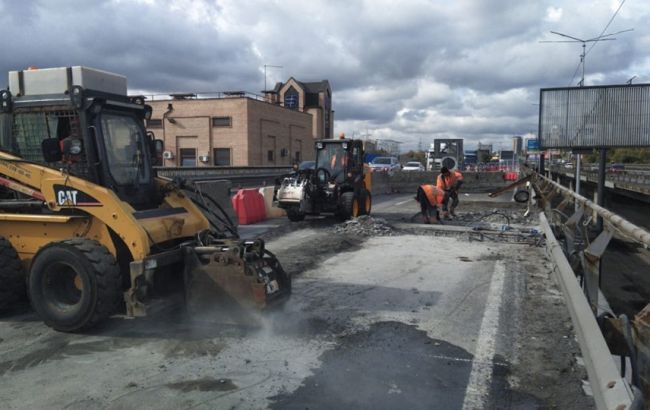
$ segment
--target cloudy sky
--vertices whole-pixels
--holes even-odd
[[[621,0],[572,1],[480,0],[327,0],[39,0],[0,0],[0,36],[3,40],[0,73],[33,65],[40,67],[84,65],[126,74],[130,90],[151,93],[242,90],[258,93],[264,88],[263,64],[283,66],[268,71],[268,84],[294,77],[303,81],[329,80],[332,86],[337,132],[402,140],[406,149],[426,146],[436,137],[462,137],[470,147],[481,141],[508,148],[511,136],[536,132],[539,87],[576,85],[580,50],[579,43],[545,44],[539,40],[562,40],[548,32],[554,30],[585,39],[599,36],[619,6]],[[617,41],[599,42],[586,57],[586,85],[623,83],[636,74],[635,82],[650,82],[650,4],[645,0],[626,0],[607,33],[633,28],[633,32],[616,35]]]

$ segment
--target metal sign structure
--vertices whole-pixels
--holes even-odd
[[[650,146],[650,84],[552,88],[540,89],[539,130],[539,141],[540,149],[559,148],[601,148]]]

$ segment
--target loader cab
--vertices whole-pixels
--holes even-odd
[[[320,183],[331,182],[335,182],[341,184],[363,173],[363,153],[362,142],[358,140],[338,139],[340,140],[321,140],[316,143],[316,173]]]
[[[151,114],[151,108],[144,104],[143,98],[130,98],[124,95],[87,90],[75,85],[66,92],[58,94],[13,95],[10,90],[0,90],[0,149],[24,160],[39,163],[54,168],[113,190],[119,198],[137,209],[147,209],[158,205],[153,172],[158,144],[144,128],[144,120]]]
[[[97,167],[97,176],[100,184],[113,190],[123,200],[138,209],[154,207],[158,205],[155,195],[153,168],[155,164],[155,141],[152,136],[147,134],[144,125],[146,111],[151,109],[145,106],[128,109],[124,107],[116,107],[105,101],[95,101],[101,107],[93,107],[88,115],[88,126],[90,145],[94,142],[99,163]]]

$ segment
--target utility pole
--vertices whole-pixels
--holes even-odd
[[[264,64],[264,90],[266,93],[267,89],[267,68],[283,68],[283,66],[273,65],[268,64]]]

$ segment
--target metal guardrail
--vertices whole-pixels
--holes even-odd
[[[650,195],[650,170],[623,170],[625,171],[607,172],[606,174],[605,187],[612,188],[634,192],[645,195]],[[584,168],[581,168],[581,180],[596,183],[598,182],[598,171]],[[558,166],[553,166],[549,168],[552,173],[563,175],[570,178],[575,178],[575,170]]]
[[[286,174],[290,172],[292,168],[288,166],[268,166],[264,167],[157,167],[156,170],[158,175],[169,178],[179,177],[196,181],[207,181],[228,180],[232,182],[234,186],[245,187],[256,187],[256,186],[273,184],[278,176]]]
[[[625,163],[627,164],[623,164],[625,170],[640,171],[650,171],[650,164],[629,164]],[[597,163],[584,163],[583,161],[582,168],[588,168],[586,169],[592,168],[597,169],[598,165]]]
[[[191,175],[228,176],[232,176],[258,174],[275,174],[280,175],[291,171],[291,166],[235,166],[231,167],[154,167],[161,175],[173,174],[176,175]]]
[[[176,96],[176,100],[216,99],[237,98],[249,98],[261,101],[266,101],[265,97],[248,91],[204,91],[202,92],[172,93],[150,94],[142,95],[149,101],[171,101],[175,100],[174,96]]]
[[[547,187],[552,187],[556,192],[577,203],[582,207],[590,209],[599,216],[613,228],[622,234],[638,242],[643,244],[647,247],[650,247],[650,232],[628,221],[619,215],[600,206],[586,198],[544,176],[537,174],[536,179],[545,183]]]
[[[577,331],[590,379],[599,408],[621,409],[636,408],[643,400],[642,391],[646,401],[650,402],[650,326],[648,321],[650,305],[643,309],[631,323],[625,316],[615,317],[600,289],[601,259],[614,234],[642,244],[646,247],[650,246],[650,233],[611,211],[606,209],[541,175],[527,170],[539,203],[547,215],[540,216],[549,244],[549,250],[560,272],[560,279]],[[601,363],[611,361],[612,353],[631,357],[633,386],[627,386],[633,393],[634,401],[627,407],[613,407],[609,390],[618,386],[620,377],[614,381],[611,365]],[[603,230],[594,234],[591,226],[597,216],[603,219]],[[593,331],[596,317],[602,333]],[[561,242],[554,238],[558,233],[562,238]],[[602,349],[601,340],[610,349]]]
[[[576,332],[596,405],[598,409],[631,409],[634,401],[634,393],[625,380],[620,376],[608,347],[587,301],[584,296],[571,266],[563,253],[562,247],[555,238],[553,231],[544,213],[540,213],[540,221],[542,229],[545,234],[547,250],[555,263],[556,268],[554,272],[563,292]]]

